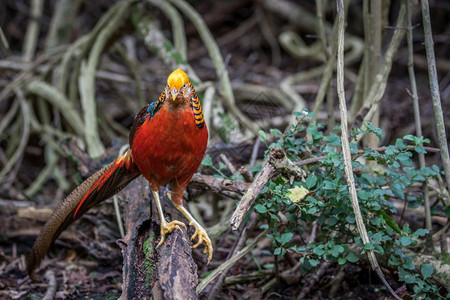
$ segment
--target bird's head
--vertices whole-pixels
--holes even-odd
[[[187,74],[182,70],[178,68],[169,75],[167,79],[167,85],[165,89],[165,96],[166,100],[173,102],[182,102],[190,99],[190,95],[195,92]]]

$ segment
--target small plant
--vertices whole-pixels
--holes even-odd
[[[423,242],[419,239],[430,233],[425,228],[412,232],[407,224],[401,229],[392,216],[398,212],[391,200],[396,199],[404,200],[409,206],[420,206],[423,200],[421,191],[413,186],[440,174],[437,166],[418,169],[414,167],[410,145],[415,153],[426,153],[423,144],[430,143],[428,139],[409,135],[397,140],[395,145],[374,149],[358,150],[356,143],[351,143],[355,181],[361,209],[366,221],[371,243],[363,245],[357,231],[345,176],[339,131],[337,126],[329,135],[324,135],[322,125],[314,122],[307,123],[308,114],[297,114],[298,122],[283,133],[278,130],[271,130],[270,136],[261,132],[261,140],[266,143],[269,149],[275,147],[282,148],[292,161],[300,161],[304,156],[326,155],[317,163],[304,166],[309,175],[304,182],[295,182],[291,183],[283,178],[278,178],[270,182],[260,195],[254,209],[263,218],[267,220],[267,224],[262,226],[272,230],[268,237],[272,238],[273,255],[283,256],[287,251],[302,253],[303,272],[313,269],[323,260],[330,260],[341,265],[357,262],[366,250],[373,250],[378,254],[389,257],[389,265],[397,269],[399,280],[411,286],[415,294],[414,298],[439,297],[439,290],[430,280],[434,270],[431,264],[416,266],[412,264],[412,252],[407,250]],[[321,234],[312,242],[301,245],[291,242],[296,234],[299,238],[316,221]],[[365,131],[374,133],[381,137],[382,130],[366,123],[364,130],[354,131],[355,136]],[[289,222],[280,226],[279,214],[284,214]],[[375,166],[364,163],[364,161],[374,161]],[[276,140],[269,144],[270,139]]]
[[[376,149],[358,149],[356,143],[351,143],[354,173],[360,207],[363,215],[371,242],[363,245],[356,228],[355,220],[345,177],[339,129],[335,128],[325,136],[323,125],[308,121],[311,115],[307,113],[296,113],[297,122],[289,127],[285,132],[275,129],[268,134],[260,131],[261,142],[265,142],[269,150],[275,147],[282,149],[294,163],[315,156],[324,156],[315,163],[302,166],[308,173],[306,180],[292,182],[281,176],[274,179],[265,186],[252,208],[266,221],[260,227],[269,229],[268,237],[272,239],[273,255],[282,257],[288,252],[301,254],[302,272],[311,271],[323,261],[328,260],[341,265],[358,262],[368,249],[389,259],[388,265],[397,270],[399,280],[410,286],[416,299],[440,297],[437,286],[430,280],[435,269],[429,264],[414,266],[412,249],[423,244],[423,239],[429,232],[425,229],[420,228],[413,232],[407,223],[401,228],[393,216],[399,213],[393,203],[395,199],[404,201],[406,205],[414,207],[422,205],[423,199],[419,186],[425,181],[436,177],[440,170],[435,166],[418,169],[414,167],[413,152],[425,153],[424,144],[429,143],[428,139],[408,135],[401,139],[397,139],[396,144]],[[303,237],[305,232],[309,231],[313,222],[317,222],[320,233],[308,244]],[[371,132],[381,137],[382,130],[366,123],[363,130],[354,130],[353,135],[357,136],[365,132]],[[222,177],[226,177],[223,172],[224,166],[214,167],[211,159],[207,157],[202,164],[211,167]],[[441,203],[440,211],[445,211],[445,204]],[[368,165],[367,161],[375,162]]]

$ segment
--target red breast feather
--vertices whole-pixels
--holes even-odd
[[[147,118],[137,130],[133,139],[131,147],[133,159],[141,172],[151,184],[152,189],[157,190],[162,185],[171,184],[172,190],[175,194],[171,199],[176,203],[181,203],[181,197],[184,190],[191,178],[198,168],[201,162],[206,149],[207,144],[208,134],[206,126],[202,128],[197,127],[194,118],[191,106],[187,102],[178,107],[174,108],[166,103],[161,108],[151,119]]]

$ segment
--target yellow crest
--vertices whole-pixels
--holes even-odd
[[[168,76],[167,81],[167,85],[168,85],[170,89],[177,88],[175,89],[179,90],[182,88],[184,84],[188,84],[190,82],[188,76],[184,71],[179,68],[175,70]]]

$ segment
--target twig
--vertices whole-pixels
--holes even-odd
[[[261,6],[257,6],[256,11],[256,15],[258,23],[261,29],[262,34],[265,39],[269,45],[271,49],[272,59],[272,66],[279,66],[281,62],[281,58],[280,49],[278,42],[272,30],[271,25],[268,21],[268,17],[265,15],[264,11]]]
[[[49,32],[46,39],[46,49],[50,49],[62,44],[68,43],[70,40],[71,31],[76,17],[83,0],[62,0],[56,2],[51,21]]]
[[[334,109],[335,104],[334,101],[335,97],[334,93],[334,89],[332,84],[330,84],[328,88],[327,94],[326,97],[327,117],[327,131],[328,133],[332,132],[332,131],[335,126],[335,121],[336,123]]]
[[[0,27],[0,38],[1,44],[5,49],[9,50],[10,47],[7,39],[6,38],[6,37],[1,26]]]
[[[83,61],[81,65],[81,71],[78,79],[78,83],[81,99],[81,103],[85,121],[84,132],[88,152],[91,157],[97,157],[103,154],[105,149],[100,139],[97,128],[97,122],[95,96],[95,73],[102,53],[107,43],[122,24],[125,18],[128,9],[132,2],[130,1],[123,1],[118,4],[116,11],[99,33],[91,49],[87,62]]]
[[[414,69],[413,46],[413,29],[411,25],[411,5],[413,4],[408,1],[406,5],[407,25],[408,29],[407,34],[408,56],[408,72],[410,80],[411,86],[411,93],[413,104],[416,134],[419,138],[423,136],[422,131],[421,119],[420,115],[419,102],[417,91],[416,79]],[[428,237],[432,240],[432,231],[431,214],[429,197],[428,186],[427,181],[424,181],[422,187],[424,197],[425,219],[425,223],[426,227],[429,231]],[[418,153],[419,160],[419,164],[420,168],[425,168],[426,166],[424,153]]]
[[[145,106],[145,99],[143,87],[142,68],[136,59],[133,59],[125,49],[117,42],[115,49],[121,57],[130,71],[134,80],[132,80],[133,85],[134,83],[138,102],[140,106]],[[131,79],[126,76],[124,76],[127,80]],[[123,76],[122,73],[120,76]]]
[[[253,249],[261,239],[265,236],[268,231],[268,228],[262,232],[249,244],[238,253],[225,262],[220,266],[213,271],[205,278],[198,285],[196,290],[198,295],[204,288],[208,285],[219,275],[223,272],[227,271],[238,261]]]
[[[204,175],[196,173],[193,177],[189,184],[190,187],[205,189],[211,190],[216,193],[221,193],[227,191],[234,192],[240,194],[244,194],[247,190],[249,188],[250,184],[240,181],[235,181],[227,179],[217,178],[212,176]]]
[[[311,290],[316,284],[324,274],[327,270],[330,267],[331,263],[330,261],[326,261],[321,264],[321,265],[316,272],[312,275],[310,280],[307,285],[303,287],[301,291],[297,297],[297,300],[300,300],[305,299]]]
[[[449,251],[448,243],[447,241],[447,237],[445,235],[441,235],[439,241],[442,255],[443,254],[444,254],[448,255]]]
[[[227,167],[228,169],[232,174],[233,175],[237,174],[237,172],[236,168],[228,158],[225,154],[221,153],[219,156],[220,158],[224,163]]]
[[[35,94],[43,98],[48,100],[51,104],[57,107],[67,120],[70,125],[74,130],[78,136],[83,136],[84,129],[85,125],[77,111],[66,97],[60,92],[55,88],[47,83],[42,81],[35,80],[27,85],[27,91]]]
[[[308,244],[313,243],[314,243],[317,235],[317,226],[318,228],[317,220],[316,220],[312,223],[312,227],[310,235],[308,238],[307,242]]]
[[[71,65],[72,59],[77,51],[81,51],[89,41],[89,35],[85,35],[80,38],[69,46],[67,50],[62,57],[59,69],[59,76],[54,84],[60,92],[66,94],[66,89],[68,82],[68,77],[70,80],[69,73],[74,79],[77,73],[78,68],[78,64],[74,65],[74,69],[71,73]],[[69,99],[73,99],[69,95]]]
[[[187,61],[187,44],[184,26],[182,17],[180,14],[171,4],[166,1],[156,0],[149,0],[148,2],[153,5],[160,9],[163,13],[169,20],[171,23],[174,42],[175,47],[178,52],[181,56],[182,60]]]
[[[239,168],[239,172],[243,177],[246,183],[247,182],[252,182],[254,179],[252,175],[248,169],[244,166],[242,166]]]
[[[253,147],[249,164],[249,168],[252,169],[255,164],[256,160],[258,156],[259,149],[261,142],[260,138],[258,137],[257,137]]]
[[[20,102],[22,122],[22,133],[20,137],[20,142],[13,154],[9,159],[7,163],[0,172],[0,181],[9,173],[16,163],[17,163],[21,160],[30,136],[30,109],[29,105],[24,98],[21,90],[16,90]],[[9,174],[10,177],[16,175],[12,174]]]
[[[335,23],[331,37],[335,37],[332,42],[331,48],[330,55],[326,63],[322,78],[319,89],[316,96],[314,103],[313,114],[314,112],[314,118],[316,119],[320,108],[324,100],[329,87],[335,66],[336,59],[337,43],[337,27]]]
[[[358,73],[358,77],[351,102],[349,121],[353,123],[354,122],[358,112],[362,106],[365,98],[364,96],[365,80],[365,76],[367,65],[367,60],[368,60],[366,56],[364,56],[360,65]]]
[[[286,157],[285,153],[281,149],[274,148],[269,154],[269,160],[257,176],[241,199],[238,206],[232,216],[230,220],[233,230],[237,230],[241,223],[246,213],[249,209],[260,192],[270,179],[271,180],[277,173],[277,171],[287,174],[292,174],[296,177],[304,178],[304,173],[302,170]]]
[[[24,194],[28,197],[30,197],[36,194],[41,188],[45,183],[54,170],[54,169],[57,165],[59,161],[57,156],[56,155],[52,155],[45,167],[39,174],[38,176],[33,182],[24,192]]]
[[[368,94],[367,98],[366,103],[370,103],[370,107],[364,107],[360,110],[363,110],[369,108],[368,112],[366,114],[363,119],[363,123],[368,123],[372,118],[384,94],[386,88],[388,77],[390,73],[392,66],[393,58],[399,46],[405,32],[404,30],[396,30],[393,36],[385,54],[384,62],[379,66],[379,71],[375,77],[375,81],[372,85]],[[396,26],[402,26],[405,21],[405,15],[406,15],[404,2],[402,2],[398,17]],[[358,136],[357,140],[361,140],[362,136]]]
[[[325,56],[328,60],[330,53],[328,49],[328,42],[326,36],[324,24],[323,9],[323,5],[322,0],[316,0],[316,12],[318,23],[317,29]]]
[[[434,45],[432,33],[428,0],[421,0],[422,14],[424,30],[425,46],[428,65],[429,80],[431,96],[433,101],[433,107],[436,123],[436,127],[438,135],[439,146],[441,150],[441,154],[447,185],[447,189],[450,190],[450,160],[447,140],[446,135],[446,131],[442,108],[441,103],[439,87],[434,50]]]
[[[273,270],[262,270],[260,271],[256,271],[249,273],[236,275],[225,278],[224,285],[242,284],[242,283],[256,280],[260,281],[269,276],[273,274]]]
[[[350,149],[348,138],[346,101],[345,97],[344,80],[344,41],[345,19],[343,3],[343,0],[337,0],[338,36],[337,65],[337,90],[341,119],[341,139],[343,156],[344,158],[345,172],[349,189],[350,196],[358,230],[362,240],[363,244],[369,244],[370,240],[364,223],[359,205],[358,200],[353,173]],[[368,250],[367,254],[372,267],[385,285],[391,293],[396,299],[400,299],[393,289],[389,285],[384,276],[378,263],[373,250]]]
[[[366,86],[369,86],[369,83],[375,82],[375,77],[378,71],[379,66],[381,61],[381,44],[382,40],[381,36],[382,32],[381,16],[382,12],[382,6],[383,6],[381,1],[370,1],[370,14],[367,16],[365,15],[364,19],[369,19],[369,27],[367,31],[369,32],[368,36],[367,36],[369,44],[367,53],[369,54],[368,60],[369,62],[369,67],[366,69],[367,73]],[[375,134],[371,133],[366,136],[364,141],[366,145],[370,147],[374,147],[378,146],[379,142],[378,138]],[[379,126],[380,113],[380,109],[378,106],[371,119],[371,123],[375,126]],[[365,98],[368,99],[370,102],[370,98]]]
[[[123,226],[122,217],[120,212],[120,208],[118,200],[118,196],[116,193],[113,197],[113,202],[116,219],[121,238],[123,239],[125,235],[124,224]],[[127,145],[123,145],[125,146],[122,146],[119,152],[119,156],[124,154],[129,148],[129,146]]]
[[[53,61],[58,60],[67,47],[62,46],[61,47],[57,47],[46,53],[36,58],[35,61],[24,70],[15,76],[13,80],[8,83],[0,93],[0,103],[6,99],[15,89],[20,88],[24,84],[31,78],[33,74],[38,68],[41,65],[48,61]]]
[[[6,128],[12,120],[14,116],[15,116],[19,106],[20,101],[13,101],[11,108],[10,108],[6,114],[4,114],[0,122],[0,132],[4,133]]]
[[[227,260],[238,253],[245,245],[246,240],[248,239],[249,233],[253,231],[258,219],[256,215],[251,216],[253,217],[251,221],[246,225],[240,233],[240,235],[238,239],[235,243],[233,248],[232,248]],[[226,277],[227,273],[228,272],[223,272],[216,281],[216,282],[211,289],[211,290],[208,296],[208,299],[216,299],[217,295],[221,288]]]
[[[55,277],[55,273],[51,270],[47,270],[45,273],[45,277],[48,281],[48,287],[44,296],[42,299],[43,300],[50,300],[54,299],[56,293],[57,287],[57,282]]]
[[[44,0],[31,0],[31,11],[32,19],[29,21],[27,29],[24,40],[24,45],[23,50],[24,54],[23,59],[27,62],[32,61],[35,53],[39,33],[40,25],[38,20],[42,15]]]
[[[261,287],[261,293],[264,294],[271,289],[277,284],[277,280],[278,279],[274,278],[268,282]]]
[[[338,273],[333,279],[330,283],[331,283],[331,287],[329,292],[328,294],[328,298],[330,299],[334,299],[337,292],[342,282],[345,278],[345,274],[344,267],[341,266],[339,269]]]

